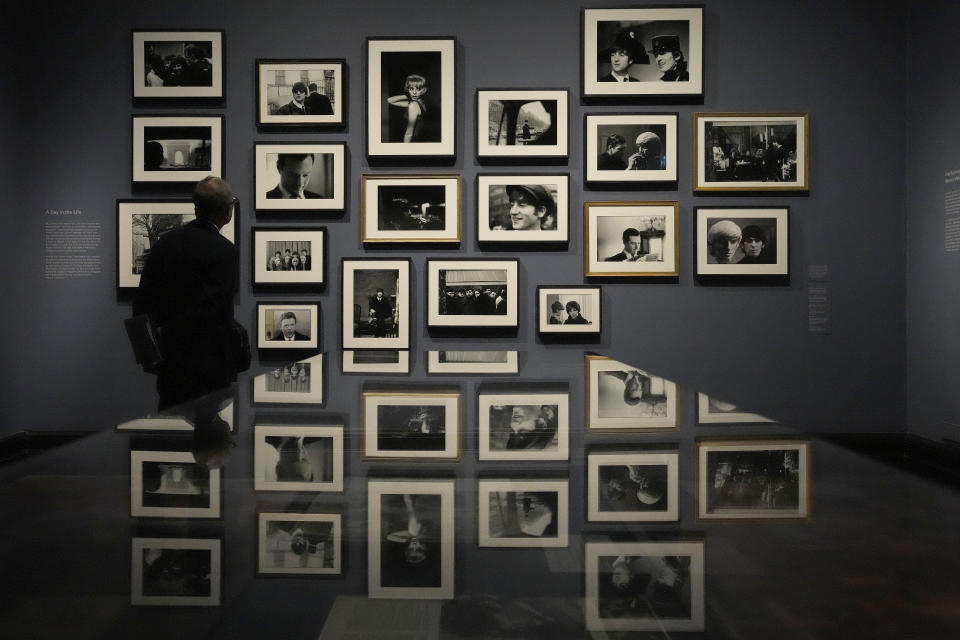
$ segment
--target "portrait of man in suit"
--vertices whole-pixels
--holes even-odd
[[[320,194],[306,188],[310,180],[311,174],[315,166],[316,161],[314,154],[306,153],[298,154],[280,153],[277,158],[276,167],[280,177],[278,185],[266,193],[266,199],[317,199],[325,197]]]
[[[281,316],[279,328],[280,333],[271,338],[272,341],[308,341],[309,337],[296,331],[297,317],[292,311],[287,311]]]

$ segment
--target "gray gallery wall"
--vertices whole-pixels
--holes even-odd
[[[679,200],[681,276],[673,282],[603,284],[607,312],[601,344],[590,346],[678,381],[688,390],[701,389],[812,430],[900,430],[905,419],[905,174],[918,170],[907,159],[904,94],[920,78],[906,68],[904,7],[867,2],[737,0],[705,2],[705,97],[702,105],[586,106],[579,101],[580,2],[441,1],[285,2],[281,11],[250,0],[229,2],[6,3],[4,24],[22,26],[5,40],[2,140],[5,148],[3,249],[7,265],[0,276],[4,299],[0,436],[23,429],[106,428],[153,405],[152,381],[134,365],[121,325],[130,308],[115,292],[115,199],[161,195],[130,190],[130,118],[132,113],[223,113],[226,117],[226,176],[245,203],[252,201],[252,146],[254,141],[345,141],[348,146],[348,208],[343,218],[330,220],[332,281],[323,293],[302,297],[321,302],[325,324],[323,342],[335,371],[337,360],[340,256],[365,256],[359,241],[358,183],[369,168],[363,154],[363,56],[365,35],[453,35],[458,39],[458,157],[452,169],[464,174],[464,245],[444,256],[481,256],[475,241],[474,90],[478,87],[569,87],[571,91],[570,164],[549,169],[571,173],[570,251],[519,254],[524,302],[518,336],[497,342],[528,352],[523,371],[526,378],[557,377],[556,363],[582,351],[583,346],[540,346],[533,329],[532,295],[536,285],[582,283],[582,204],[584,200]],[[811,189],[808,196],[693,197],[691,186],[691,121],[695,111],[808,110],[811,120]],[[789,286],[726,287],[697,285],[692,274],[694,205],[790,205],[791,275]],[[677,191],[584,192],[580,130],[585,112],[677,111],[680,115],[680,178]],[[131,98],[130,29],[135,28],[222,28],[226,30],[227,99],[215,108],[134,107]],[[345,57],[349,66],[349,124],[342,133],[259,134],[254,124],[254,60],[258,57]],[[48,210],[82,210],[81,220],[102,223],[103,272],[99,276],[50,281],[42,275],[43,227]],[[423,377],[425,349],[480,341],[430,337],[423,325],[424,258],[438,252],[377,250],[366,255],[413,255],[415,283],[414,378]],[[807,333],[807,265],[829,266],[830,334]],[[236,316],[252,328],[254,303],[277,296],[254,295],[249,283],[249,228],[257,221],[248,205],[240,213],[241,291]],[[355,411],[360,378],[341,380],[329,411]],[[914,133],[950,139],[931,121]],[[934,77],[916,93],[934,95],[942,78]],[[940,298],[912,293],[913,304],[936,303]],[[935,22],[935,8],[913,20]],[[928,369],[911,356],[922,381]],[[911,190],[911,217],[919,196]]]

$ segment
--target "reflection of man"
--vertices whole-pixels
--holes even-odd
[[[304,567],[310,563],[311,556],[323,555],[321,559],[323,567],[331,567],[333,563],[332,530],[330,523],[306,521],[299,522],[291,521],[277,521],[271,523],[276,529],[289,535],[289,548],[291,552],[299,557],[299,566]]]
[[[286,104],[278,108],[276,115],[308,115],[308,111],[305,102],[308,92],[306,84],[302,82],[296,82],[292,87],[292,92],[293,100]]]
[[[653,38],[650,52],[654,55],[658,68],[661,73],[661,81],[689,81],[689,74],[687,70],[687,65],[680,47],[679,37],[675,35],[661,35]]]
[[[643,246],[642,237],[640,231],[634,228],[627,228],[622,234],[623,250],[617,254],[608,257],[603,260],[606,262],[640,262],[648,260],[649,254],[643,253]]]
[[[510,222],[512,230],[526,231],[543,229],[543,220],[552,219],[556,209],[556,204],[549,190],[542,185],[507,185],[505,189],[509,197],[510,211]]]
[[[763,229],[756,225],[749,225],[742,230],[742,248],[744,256],[738,264],[769,264],[774,262],[766,249],[766,235]]]
[[[311,115],[333,115],[332,105],[326,95],[318,92],[318,84],[314,82],[309,84],[309,94],[304,101],[306,106],[307,112]]]
[[[293,311],[287,311],[282,314],[280,321],[280,333],[271,339],[273,341],[302,341],[309,340],[308,337],[296,331],[297,318]]]
[[[374,326],[374,333],[375,337],[385,337],[388,325],[391,322],[393,314],[393,308],[383,289],[378,287],[375,295],[370,301],[369,306],[371,321]]]
[[[665,399],[663,395],[651,395],[652,386],[650,377],[644,372],[636,369],[626,371],[618,370],[602,371],[601,374],[619,379],[624,383],[623,401],[626,405],[633,406],[638,404],[642,401],[655,404]]]
[[[635,82],[639,81],[629,75],[629,67],[633,64],[649,64],[649,59],[643,47],[636,36],[636,31],[628,27],[620,31],[615,38],[611,46],[599,52],[599,63],[609,63],[611,67],[610,73],[600,78],[599,82]]]
[[[612,134],[607,137],[605,145],[605,151],[599,155],[597,162],[597,169],[601,171],[610,170],[622,170],[627,168],[627,163],[621,156],[621,152],[625,148],[626,144],[625,138],[621,135],[617,134]]]
[[[628,168],[632,170],[658,170],[664,168],[661,138],[652,132],[648,131],[641,134],[637,137],[635,142],[638,150],[628,158]]]
[[[282,153],[278,155],[276,166],[280,177],[279,184],[265,194],[267,199],[315,199],[322,198],[321,194],[305,189],[309,182],[311,173],[314,167],[315,159],[313,154],[306,153],[302,154],[286,154]]]
[[[740,262],[744,254],[740,249],[742,235],[740,227],[730,220],[721,220],[712,225],[708,230],[707,239],[709,249],[708,264],[731,264]]]

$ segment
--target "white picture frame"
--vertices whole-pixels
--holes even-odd
[[[267,491],[342,492],[344,487],[344,427],[339,425],[259,424],[254,426],[254,491]],[[300,456],[280,456],[281,447],[288,452],[297,452]],[[301,465],[287,464],[291,459],[299,460]]]
[[[388,392],[366,391],[362,392],[362,451],[365,460],[397,460],[423,462],[430,461],[458,461],[461,455],[462,411],[462,397],[460,391],[412,389],[408,391],[392,391]]]
[[[476,89],[476,141],[477,157],[480,162],[489,159],[567,158],[569,143],[569,91],[565,89]],[[505,131],[505,124],[515,119],[514,131]],[[534,125],[528,124],[532,117]]]
[[[258,142],[254,144],[255,206],[258,213],[300,215],[312,213],[328,213],[341,211],[345,208],[346,196],[346,143],[264,143]],[[288,193],[297,194],[294,190],[302,186],[303,197],[287,197]],[[292,176],[289,190],[285,186],[288,173]]]
[[[279,367],[270,372],[258,375],[253,378],[253,403],[258,404],[269,403],[292,404],[313,404],[320,405],[324,403],[324,371],[323,364],[324,354],[320,353],[306,359]]]
[[[343,539],[342,532],[342,515],[334,513],[259,512],[258,517],[257,572],[264,575],[326,576],[341,575]],[[293,547],[302,550],[298,554]]]
[[[518,323],[518,278],[519,260],[460,259],[454,260],[427,259],[427,327],[516,327]],[[498,303],[495,311],[491,313],[475,313],[477,309],[463,308],[461,313],[450,313],[446,303],[441,304],[441,297],[447,289],[489,289],[495,293],[502,292],[503,307]]]
[[[670,522],[679,520],[679,453],[675,451],[651,451],[615,451],[589,453],[587,457],[587,520],[591,522]]]
[[[541,242],[550,243],[566,243],[569,239],[569,174],[478,174],[477,179],[477,240],[481,243]]]
[[[478,507],[478,547],[509,548],[566,548],[569,544],[569,480],[530,479],[480,479],[477,483]],[[524,496],[529,498],[525,506],[518,505],[516,501]]]
[[[166,116],[134,115],[132,119],[132,180],[133,184],[152,183],[182,183],[193,184],[211,175],[223,178],[225,161],[224,140],[224,115],[188,115]]]
[[[569,393],[544,392],[540,393],[507,393],[485,392],[482,388],[477,398],[478,416],[478,460],[483,461],[565,461],[569,459],[570,416],[569,411]]]
[[[680,394],[678,384],[605,356],[585,354],[587,431],[644,432],[658,430],[679,430]]]
[[[302,350],[319,348],[319,338],[322,330],[319,304],[299,303],[257,303],[257,345],[259,349],[280,350]],[[293,339],[286,339],[284,326],[289,314],[293,314]]]

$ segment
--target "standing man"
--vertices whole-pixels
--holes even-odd
[[[313,82],[309,84],[309,94],[305,100],[305,104],[307,111],[310,115],[333,115],[333,108],[327,96],[318,92],[318,87],[317,83]]]
[[[681,50],[679,37],[675,35],[660,35],[652,38],[652,47],[650,51],[655,57],[658,68],[661,73],[661,81],[689,81],[689,74],[686,61]]]
[[[276,167],[280,177],[278,185],[266,193],[266,199],[318,199],[324,197],[317,193],[306,189],[313,169],[315,160],[314,155],[309,153],[299,154],[290,154],[280,153],[277,158]]]
[[[599,79],[600,82],[638,82],[638,80],[629,75],[629,69],[632,64],[649,64],[649,57],[640,43],[636,35],[636,31],[628,27],[619,32],[610,46],[599,52],[599,63],[610,63],[611,72]]]

